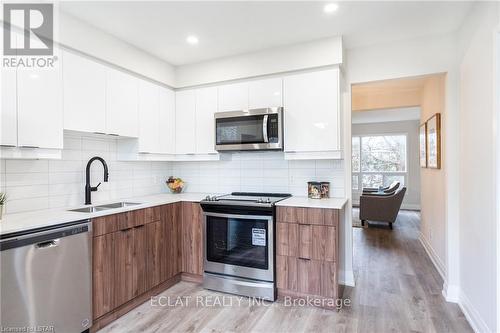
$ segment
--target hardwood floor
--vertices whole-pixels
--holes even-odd
[[[384,223],[379,226],[371,223],[369,229],[353,228],[356,288],[345,288],[344,297],[352,301],[351,307],[345,307],[338,312],[311,307],[287,306],[281,301],[264,305],[252,304],[244,298],[239,305],[239,297],[205,290],[195,283],[181,282],[161,294],[163,306],[154,306],[148,301],[103,329],[99,332],[297,332],[472,332],[458,305],[446,302],[441,294],[443,282],[418,240],[419,213],[410,211],[402,211],[391,232]],[[218,300],[226,304],[213,304]]]

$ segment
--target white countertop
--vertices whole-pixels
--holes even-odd
[[[93,205],[102,205],[120,201],[141,203],[137,205],[91,213],[73,212],[68,209],[82,208],[83,206],[41,210],[4,215],[0,223],[0,235],[61,224],[82,220],[134,210],[155,206],[184,201],[193,202],[198,202],[206,197],[209,193],[191,193],[173,194],[166,193],[154,195],[122,199],[118,199],[110,201],[93,203]],[[344,198],[310,199],[306,197],[291,197],[277,203],[277,206],[291,206],[315,208],[341,209],[348,200]],[[215,195],[211,192],[210,195]]]
[[[0,223],[0,235],[15,232],[61,224],[75,221],[82,220],[134,210],[155,206],[184,201],[198,202],[207,196],[209,193],[191,193],[173,194],[166,193],[155,195],[123,199],[119,199],[103,202],[96,202],[91,205],[102,205],[120,201],[140,203],[142,204],[92,213],[72,212],[68,209],[82,208],[83,206],[41,210],[4,215]]]
[[[313,208],[336,209],[342,209],[347,202],[347,198],[331,198],[315,199],[311,199],[307,197],[294,196],[287,199],[277,202],[275,206],[285,206],[300,207]]]

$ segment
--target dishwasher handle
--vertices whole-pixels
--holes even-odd
[[[59,237],[58,239],[51,240],[38,243],[34,246],[38,249],[45,249],[49,248],[56,247],[59,245],[60,241]]]
[[[0,242],[0,251],[9,250],[25,246],[34,246],[35,249],[45,249],[55,247],[57,247],[62,239],[66,237],[73,236],[86,233],[88,237],[91,230],[91,225],[90,221],[86,220],[83,223],[64,227],[56,228],[40,232],[33,233],[2,240]]]

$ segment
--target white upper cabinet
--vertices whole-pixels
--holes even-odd
[[[106,133],[106,68],[102,65],[96,62],[70,52],[63,51],[63,79],[64,113],[64,129],[86,132]]]
[[[9,146],[13,147],[17,146],[17,111],[16,88],[16,69],[6,69],[2,67],[0,70],[1,74],[0,82],[1,86],[0,93],[0,105],[1,109],[0,116],[0,146]]]
[[[139,79],[127,74],[114,69],[108,68],[106,76],[106,132],[109,134],[131,137],[138,137],[138,85]]]
[[[175,154],[175,92],[167,88],[159,87],[159,128],[160,150],[161,153],[171,154]]]
[[[53,69],[18,69],[17,74],[17,107],[18,129],[18,146],[23,147],[32,147],[52,149],[63,149],[63,119],[62,96],[62,77],[61,64],[57,64]]]
[[[249,90],[248,82],[241,82],[243,83],[238,83],[220,86],[218,89],[219,103],[218,112],[230,111],[238,111],[248,109],[248,88]]]
[[[138,151],[145,153],[155,153],[160,152],[160,124],[159,126],[160,113],[159,86],[142,80],[139,84],[139,128]]]
[[[175,149],[177,154],[196,154],[196,96],[194,90],[176,91],[175,105],[176,103],[175,118]]]
[[[248,84],[248,93],[249,109],[254,109],[274,107],[280,107],[283,105],[282,96],[282,78],[272,78],[268,79],[251,81]]]
[[[218,91],[217,87],[209,87],[207,88],[197,89],[195,93],[196,97],[196,101],[195,105],[196,109],[196,153],[201,154],[211,154],[216,153],[215,149],[215,134],[214,113],[217,112],[218,100]]]
[[[285,152],[328,152],[339,151],[340,147],[339,94],[339,69],[334,69],[292,75],[284,77],[284,114]]]

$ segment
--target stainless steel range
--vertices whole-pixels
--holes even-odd
[[[276,297],[275,278],[275,203],[291,196],[289,194],[254,193],[235,192],[231,194],[220,196],[208,196],[200,203],[204,213],[204,288],[241,295],[266,299],[274,301]]]

